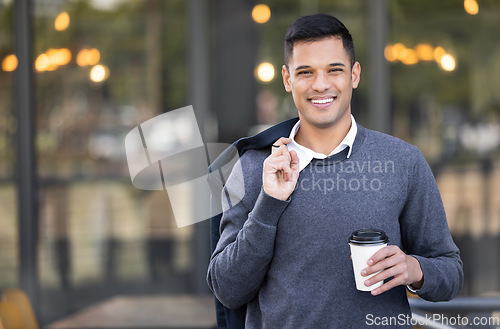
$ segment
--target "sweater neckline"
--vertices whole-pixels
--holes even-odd
[[[349,153],[349,146],[342,151],[338,153],[329,156],[323,159],[314,159],[310,162],[315,165],[327,165],[344,161],[348,159],[352,159],[355,155],[364,142],[366,137],[366,129],[358,124],[358,128],[356,136],[354,142],[352,146],[352,150],[349,158],[346,157]]]

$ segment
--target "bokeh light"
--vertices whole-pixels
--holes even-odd
[[[394,53],[393,50],[393,46],[391,45],[387,45],[384,50],[384,55],[387,61],[393,62],[397,60],[397,58]]]
[[[79,66],[92,66],[98,64],[100,60],[100,54],[99,50],[98,50],[94,48],[90,49],[81,49],[77,56],[76,61]]]
[[[405,49],[402,53],[400,59],[403,64],[408,65],[413,65],[419,62],[419,59],[415,50],[411,49]]]
[[[456,66],[456,62],[454,57],[452,55],[448,54],[444,54],[441,58],[440,62],[440,66],[441,66],[443,70],[448,71],[452,71],[454,70]]]
[[[39,55],[36,60],[35,63],[35,67],[36,71],[41,72],[45,71],[50,65],[50,60],[46,53],[42,53],[44,54]]]
[[[257,79],[263,82],[269,82],[273,80],[275,74],[275,70],[273,65],[272,64],[267,62],[262,62],[264,63],[259,64],[256,70],[256,75]]]
[[[421,61],[430,61],[434,60],[444,71],[453,71],[456,67],[456,60],[454,56],[446,52],[444,48],[440,46],[434,47],[428,44],[422,43],[416,45],[414,49],[406,47],[403,43],[397,43],[393,45],[387,45],[384,50],[384,55],[387,61],[392,62],[399,61],[406,65],[414,65]]]
[[[477,1],[475,0],[465,0],[464,3],[464,8],[467,13],[471,15],[477,15],[479,11],[479,7]]]
[[[71,59],[71,53],[68,49],[62,48],[64,49],[48,49],[46,53],[49,58],[52,65],[60,66],[65,65],[69,63]]]
[[[35,61],[35,70],[39,72],[48,71],[53,71],[57,69],[62,66],[69,64],[72,58],[72,55],[69,49],[65,48],[58,49],[50,48],[46,52],[39,55]]]
[[[433,54],[434,50],[432,46],[427,44],[418,44],[415,48],[416,53],[419,59],[419,60],[426,61],[432,61],[433,59]]]
[[[88,59],[87,61],[88,55],[88,49],[82,49],[78,54],[76,59],[77,65],[82,66],[87,66],[88,64]]]
[[[87,60],[89,65],[95,65],[99,63],[100,59],[100,53],[97,49],[93,48],[91,50],[90,48],[87,54],[88,56]]]
[[[90,78],[93,82],[98,83],[105,81],[109,76],[109,70],[106,66],[102,65],[94,65],[90,71]]]
[[[407,49],[404,45],[400,43],[397,43],[393,45],[391,49],[392,56],[396,59],[400,60],[404,55]]]
[[[264,4],[258,4],[253,8],[252,13],[252,17],[254,21],[260,24],[266,23],[270,18],[271,16],[271,12],[270,7]]]
[[[441,61],[442,55],[443,57],[446,53],[446,51],[441,47],[439,46],[435,48],[433,54],[434,60],[438,63],[442,62]]]
[[[56,18],[54,24],[55,29],[58,31],[62,31],[68,28],[68,27],[70,23],[70,17],[68,13],[66,12],[61,12]]]
[[[9,72],[13,71],[17,68],[18,64],[18,60],[16,56],[13,54],[6,56],[2,62],[2,67],[3,71]]]

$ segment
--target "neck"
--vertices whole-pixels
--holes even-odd
[[[342,141],[350,130],[352,122],[350,113],[333,125],[326,127],[318,127],[307,123],[301,120],[300,128],[295,137],[295,141],[299,144],[312,150],[315,152],[327,155],[331,153]]]

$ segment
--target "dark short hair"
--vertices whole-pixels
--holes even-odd
[[[285,36],[284,45],[284,49],[285,63],[288,69],[289,61],[293,53],[293,47],[296,42],[303,41],[307,42],[316,41],[330,37],[337,37],[342,38],[343,46],[349,56],[351,67],[352,68],[355,62],[354,44],[353,43],[352,37],[347,28],[335,17],[325,14],[316,14],[312,15],[301,17],[289,26]]]

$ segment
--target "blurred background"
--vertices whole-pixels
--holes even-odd
[[[500,296],[500,42],[500,2],[495,0],[271,0],[266,2],[221,0],[0,0],[0,290],[16,286],[27,290],[42,325],[119,294],[209,295],[204,278],[210,254],[207,222],[177,229],[167,194],[160,191],[141,191],[132,186],[125,156],[125,135],[139,124],[162,113],[192,104],[205,142],[232,142],[297,114],[291,97],[282,86],[283,39],[287,26],[301,15],[323,12],[337,16],[351,32],[362,71],[361,82],[353,97],[353,113],[360,125],[392,134],[419,147],[432,167],[441,192],[452,233],[464,259],[465,283],[461,296]]]

